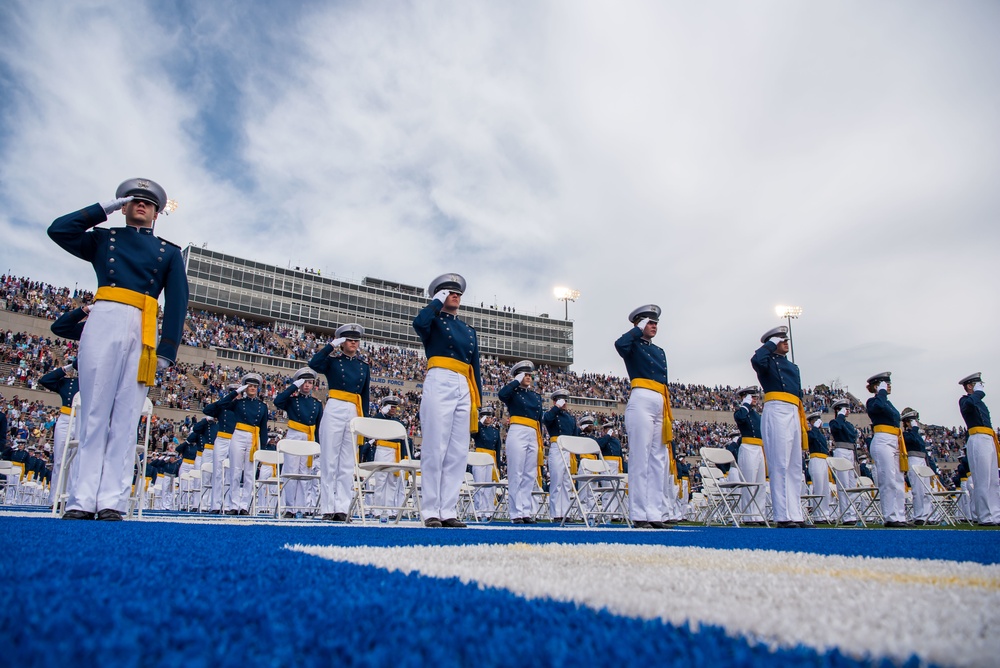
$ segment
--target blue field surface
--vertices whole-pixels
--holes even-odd
[[[783,530],[690,528],[659,532],[514,529],[500,530],[432,530],[413,528],[149,522],[64,522],[41,517],[0,516],[3,545],[0,580],[7,602],[0,614],[0,636],[4,666],[299,666],[303,665],[436,666],[616,665],[753,666],[866,666],[835,651],[823,653],[802,647],[772,652],[704,625],[695,631],[658,622],[625,618],[568,603],[524,599],[510,593],[468,584],[325,560],[283,549],[286,544],[369,546],[500,544],[521,542],[614,543],[761,549],[858,556],[948,559],[993,564],[1000,560],[1000,531]]]

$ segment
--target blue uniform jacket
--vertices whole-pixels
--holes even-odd
[[[607,435],[605,435],[598,438],[597,441],[605,458],[610,457],[622,457],[622,448],[620,440],[615,437]]]
[[[903,430],[904,443],[908,454],[919,452],[926,453],[926,442],[920,434],[919,431],[919,427],[911,427],[913,428]]]
[[[118,228],[94,228],[108,218],[99,203],[86,208],[56,219],[48,229],[48,236],[62,248],[93,265],[98,281],[98,287],[110,286],[124,288],[156,298],[165,291],[166,295],[160,340],[156,351],[157,355],[175,362],[188,303],[188,283],[180,248],[153,235],[152,229],[127,226]]]
[[[734,413],[734,419],[742,437],[753,438],[762,438],[761,427],[761,418],[759,413],[752,408],[742,404]]]
[[[274,449],[268,447],[268,410],[266,404],[259,399],[246,397],[236,400],[237,393],[233,391],[224,396],[221,400],[205,408],[203,412],[219,419],[220,423],[219,430],[223,430],[222,422],[223,418],[222,414],[215,415],[208,413],[209,409],[231,412],[235,418],[234,429],[236,422],[258,427],[259,431],[259,449]]]
[[[980,427],[985,427],[992,428],[991,417],[988,409],[983,400],[985,396],[985,392],[977,390],[960,398],[959,405],[962,416],[966,423],[967,428]]]
[[[501,442],[500,431],[496,427],[480,424],[479,430],[472,435],[473,440],[476,448],[489,450],[493,451],[498,466],[500,462],[500,454]]]
[[[205,419],[201,419],[192,428],[191,434],[196,435],[198,447],[198,452],[203,452],[207,444],[214,444],[218,430],[218,423]]]
[[[185,441],[181,443],[176,447],[176,451],[183,459],[192,461],[196,458],[198,451],[198,443],[199,443],[197,435],[190,433]]]
[[[506,405],[511,416],[518,416],[538,421],[541,426],[542,418],[542,399],[540,395],[532,390],[522,388],[517,380],[513,380],[498,391],[498,398]]]
[[[569,412],[556,406],[552,406],[543,416],[542,421],[546,428],[550,438],[557,437],[565,435],[570,436],[578,436],[580,433],[576,418]]]
[[[39,383],[47,389],[60,395],[62,401],[62,405],[66,407],[71,407],[73,398],[79,392],[79,380],[75,377],[67,377],[65,372],[60,366],[39,378]]]
[[[217,422],[216,436],[220,432],[231,435],[237,422],[237,417],[232,411],[232,398],[225,404],[222,397],[219,401],[209,404],[204,407],[202,412],[208,416],[216,418]],[[231,393],[234,397],[236,393]]]
[[[333,345],[327,344],[310,359],[308,366],[319,373],[323,373],[326,377],[329,389],[359,394],[361,398],[361,416],[367,416],[370,400],[369,394],[370,386],[370,366],[358,356],[349,357],[340,353],[333,355],[334,349]]]
[[[286,412],[288,419],[309,426],[314,426],[318,429],[323,414],[323,406],[320,401],[311,396],[296,393],[298,389],[294,384],[290,385],[275,397],[273,403],[277,408]]]
[[[832,439],[836,443],[847,443],[853,445],[857,443],[858,432],[855,426],[847,420],[846,416],[842,415],[838,415],[829,422]]]
[[[642,338],[642,333],[637,327],[633,327],[615,342],[615,347],[618,353],[624,360],[630,380],[640,378],[652,380],[667,385],[667,363],[665,353],[661,348]]]
[[[803,395],[799,368],[785,356],[776,354],[776,344],[768,341],[758,348],[751,359],[751,364],[757,375],[760,384],[764,392],[782,392],[791,394],[801,399]]]
[[[900,428],[900,413],[892,404],[888,398],[888,394],[886,390],[879,390],[876,395],[868,399],[866,403],[866,409],[873,426],[878,425],[883,425]]]
[[[830,453],[827,439],[821,428],[811,427],[808,432],[808,445],[810,454],[820,454],[829,455]]]
[[[86,318],[88,314],[84,312],[83,308],[76,308],[65,313],[52,323],[50,328],[54,335],[63,339],[78,340],[81,338],[84,327],[86,323],[82,321]]]
[[[423,343],[425,350],[425,354],[428,359],[436,356],[452,358],[472,366],[478,392],[482,397],[482,383],[481,378],[478,339],[475,329],[454,315],[441,311],[443,304],[438,299],[434,299],[419,312],[413,321],[413,327]]]

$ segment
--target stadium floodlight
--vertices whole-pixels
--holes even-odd
[[[163,211],[164,215],[169,215],[178,208],[179,204],[176,200],[168,199]]]
[[[566,287],[554,287],[554,295],[557,300],[564,301],[565,308],[564,319],[568,321],[568,301],[576,301],[580,296],[580,291]]]
[[[794,363],[794,349],[792,335],[791,319],[796,319],[802,314],[803,310],[800,306],[777,305],[775,309],[777,315],[786,319],[788,328],[788,335],[791,361]]]

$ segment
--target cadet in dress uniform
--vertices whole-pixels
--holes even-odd
[[[745,523],[763,523],[764,519],[757,509],[766,507],[766,498],[767,491],[764,485],[767,481],[766,462],[764,457],[763,442],[761,430],[761,417],[757,410],[759,388],[755,386],[747,386],[737,390],[735,396],[738,406],[733,415],[734,419],[739,431],[739,443],[737,462],[746,482],[761,484],[756,494],[756,506],[752,501],[754,494],[749,488],[742,489],[740,505],[746,519]]]
[[[153,223],[168,201],[162,187],[147,179],[133,179],[120,184],[114,201],[96,204],[55,220],[47,231],[51,239],[68,252],[94,265],[99,287],[80,344],[78,359],[81,404],[79,426],[80,440],[78,474],[70,492],[65,519],[88,519],[121,520],[129,498],[128,483],[135,445],[135,431],[149,386],[154,385],[156,370],[174,364],[187,310],[188,285],[180,248],[153,235]],[[120,208],[124,212],[126,227],[106,229],[96,227]],[[157,299],[163,290],[166,294],[161,338],[157,346]]]
[[[629,440],[629,514],[635,528],[670,528],[663,520],[668,510],[664,490],[666,475],[676,473],[671,447],[673,438],[670,399],[667,383],[667,364],[664,351],[651,342],[657,333],[661,308],[649,303],[630,312],[629,320],[634,326],[615,342],[615,348],[624,361],[631,383],[631,391],[625,414],[625,424]]]
[[[276,408],[285,411],[288,417],[288,429],[285,438],[290,440],[318,442],[318,430],[323,413],[323,404],[311,395],[318,375],[308,366],[295,371],[288,387],[276,396],[273,402]],[[306,489],[306,480],[288,480],[283,487],[283,504],[286,509],[284,517],[288,518],[295,517],[295,511],[307,512]],[[282,469],[285,474],[302,475],[307,474],[312,464],[309,457],[285,454]]]
[[[400,506],[405,498],[405,490],[404,479],[400,473],[393,473],[381,472],[372,475],[374,487],[374,506]],[[407,450],[405,439],[377,440],[373,443],[373,462],[399,463],[402,459],[411,457],[411,453]],[[401,398],[390,394],[383,398],[376,419],[395,421],[403,426],[403,422],[399,419],[399,407],[402,402]],[[395,513],[385,510],[377,510],[378,517],[395,518]]]
[[[494,408],[488,405],[480,408],[480,422],[478,431],[472,435],[474,451],[491,454],[494,461],[493,467],[485,466],[479,466],[471,467],[474,480],[478,482],[500,482],[501,438],[499,429],[494,426]],[[480,489],[475,495],[476,512],[492,512],[496,504],[496,494],[494,490]]]
[[[57,418],[53,430],[53,478],[58,481],[64,449],[68,437],[72,437],[69,433],[71,408],[73,399],[79,390],[79,382],[77,378],[70,375],[76,368],[76,360],[72,362],[47,373],[39,379],[39,384],[51,391],[59,394],[61,401],[60,414]],[[49,499],[50,504],[54,504],[57,485],[51,485]],[[72,476],[67,471],[67,487]],[[74,424],[74,436],[77,430]],[[71,466],[75,471],[78,466]]]
[[[213,466],[212,475],[212,494],[210,508],[210,514],[220,514],[231,510],[231,491],[226,488],[229,477],[225,464],[229,458],[232,435],[237,423],[237,415],[232,411],[233,406],[232,399],[224,403],[224,397],[218,401],[204,407],[203,412],[217,422],[217,429],[212,451]],[[235,394],[238,385],[230,384],[227,388],[227,394]]]
[[[559,387],[551,393],[550,398],[553,405],[541,418],[549,436],[548,468],[549,472],[549,496],[550,512],[553,522],[560,522],[569,512],[571,505],[571,488],[573,481],[570,475],[577,472],[577,460],[573,455],[562,452],[556,443],[561,436],[576,436],[580,435],[576,417],[565,408],[568,397],[568,390]],[[508,449],[510,446],[510,436],[508,432]],[[568,464],[570,473],[565,472]],[[516,364],[512,372],[518,368]]]
[[[627,473],[627,465],[623,458],[621,441],[616,437],[613,425],[608,425],[604,430],[604,435],[598,438],[597,441],[602,451],[602,455],[612,471],[616,473]]]
[[[832,407],[836,415],[828,424],[833,442],[833,456],[845,459],[856,465],[856,459],[855,454],[858,435],[857,428],[846,419],[850,408],[850,402],[846,399],[839,399],[833,403]],[[847,494],[838,490],[838,502],[839,514],[846,523],[854,523],[858,520],[856,509],[849,502]],[[854,468],[840,473],[838,477],[849,489],[857,486],[857,478]]]
[[[989,411],[983,400],[985,396],[985,389],[980,372],[964,377],[960,382],[967,394],[959,399],[960,410],[968,429],[966,451],[972,482],[972,506],[976,521],[982,526],[1000,526],[1000,481],[998,481],[998,461],[1000,461],[1000,445],[992,425]]]
[[[826,437],[822,429],[822,417],[821,412],[815,411],[806,416],[810,428],[808,432],[809,446],[809,459],[808,464],[809,472],[812,482],[812,494],[822,497],[819,501],[815,514],[823,521],[828,523],[831,519],[831,513],[830,509],[832,498],[827,460],[829,456],[829,445]]]
[[[421,506],[425,527],[465,527],[457,517],[457,503],[465,472],[471,433],[478,430],[482,391],[478,341],[476,331],[457,316],[467,283],[462,276],[452,273],[438,276],[430,284],[428,294],[433,295],[431,302],[418,313],[413,322],[413,327],[423,343],[428,363],[421,399],[420,416],[423,435],[421,449]]]
[[[867,381],[868,390],[875,395],[867,400],[866,409],[873,426],[873,435],[870,447],[871,456],[877,471],[877,483],[886,528],[906,527],[904,474],[908,468],[905,446],[900,426],[900,413],[887,398],[891,390],[891,372],[883,372],[872,376]]]
[[[505,442],[507,466],[509,516],[514,524],[535,524],[533,494],[543,454],[541,426],[543,418],[541,396],[532,390],[534,365],[531,361],[520,361],[511,367],[512,380],[498,391],[498,397],[507,407],[510,420]],[[555,492],[551,482],[556,481],[556,473],[552,465],[552,453],[550,448],[549,472],[550,478],[550,496]],[[575,430],[575,418],[572,425]]]
[[[767,331],[761,338],[762,346],[755,351],[751,363],[765,394],[763,411],[761,417],[761,432],[770,486],[773,517],[780,528],[806,527],[802,511],[800,496],[804,484],[802,453],[808,449],[807,428],[802,402],[800,369],[786,357],[789,350],[788,327],[780,326]]]
[[[309,360],[309,367],[326,376],[329,391],[322,422],[319,429],[321,484],[321,511],[325,521],[346,522],[354,495],[354,471],[357,455],[357,444],[350,431],[350,421],[356,417],[366,417],[370,399],[370,366],[357,353],[365,330],[360,324],[352,323],[338,327],[333,341],[322,348]]]
[[[961,514],[968,522],[972,523],[976,521],[971,503],[972,491],[972,484],[967,455],[961,455],[953,477],[953,483],[956,490],[960,490],[960,494],[958,503],[958,507]]]
[[[908,407],[901,412],[901,420],[903,424],[903,436],[909,465],[907,475],[907,480],[912,492],[912,518],[915,525],[927,525],[933,510],[933,501],[930,493],[931,489],[932,479],[921,480],[914,469],[914,463],[930,467],[932,463],[928,456],[926,443],[920,431],[919,414],[915,409]]]
[[[180,485],[181,503],[190,502],[190,493],[194,489],[190,480],[185,480],[183,476],[195,470],[196,459],[198,454],[199,440],[199,434],[192,429],[188,434],[185,440],[177,446],[177,452],[181,459],[181,464],[178,473],[180,477]],[[181,510],[191,510],[190,506],[186,508],[182,504]]]
[[[220,426],[220,435],[222,432],[222,411],[232,411],[236,421],[230,440],[228,478],[231,508],[227,514],[236,515],[249,515],[255,477],[254,452],[268,444],[268,407],[258,396],[263,380],[258,373],[248,373],[241,380],[241,385],[217,402],[213,410],[219,412]]]

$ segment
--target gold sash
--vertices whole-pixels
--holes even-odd
[[[142,311],[141,325],[142,329],[142,352],[140,358],[137,380],[148,386],[155,386],[155,376],[157,368],[156,344],[158,304],[156,298],[123,288],[107,286],[102,286],[96,291],[95,300],[105,300],[132,306]]]
[[[741,437],[741,444],[746,444],[759,446],[763,446],[763,441],[761,438],[749,437]]]
[[[496,453],[494,450],[485,448],[475,448],[475,452],[479,452],[486,453],[490,454],[493,458],[494,462],[494,466],[492,468],[492,477],[494,482],[499,482],[498,469],[498,465],[496,461]]]
[[[443,368],[457,373],[465,377],[469,387],[471,400],[470,423],[470,433],[477,433],[479,426],[479,409],[481,405],[481,400],[472,365],[449,357],[439,356],[434,356],[428,359],[428,370],[434,368]]]
[[[339,390],[331,389],[328,393],[328,398],[336,399],[342,401],[354,404],[357,412],[357,417],[362,417],[364,414],[362,410],[361,399],[359,394]],[[363,445],[363,437],[357,437],[357,445]]]
[[[800,398],[793,394],[782,392],[766,392],[764,398],[765,405],[768,401],[777,400],[796,405],[798,410],[801,430],[802,451],[808,451],[808,426],[804,410]]]
[[[531,428],[535,431],[538,446],[537,459],[537,468],[538,470],[537,477],[540,486],[541,484],[541,469],[544,461],[543,444],[540,423],[536,420],[530,418],[519,416],[510,416],[510,424],[517,424]]]
[[[394,441],[376,440],[375,445],[380,447],[384,447],[393,449],[395,454],[395,462],[399,462],[401,460],[400,451],[400,444]],[[399,476],[399,471],[396,471],[392,474],[397,477]]]
[[[289,419],[288,423],[288,427],[307,435],[309,441],[316,441],[316,425],[307,425]],[[307,460],[307,467],[312,468],[313,457],[308,455]]]
[[[68,415],[72,414],[72,408],[69,406],[61,406],[60,409],[61,414]]]
[[[673,417],[669,390],[666,385],[650,379],[640,378],[636,378],[631,381],[631,387],[651,390],[658,393],[663,397],[664,407],[664,411],[662,431],[662,444],[668,449],[669,472],[677,481],[677,469],[671,445],[673,438],[672,425]]]
[[[899,453],[899,461],[900,471],[904,473],[908,471],[908,459],[904,440],[901,429],[887,425],[873,425],[873,431],[877,433],[886,433],[894,435],[897,437]]]
[[[252,463],[254,453],[259,449],[260,441],[260,431],[258,427],[242,423],[237,423],[234,430],[247,432],[252,435],[252,445],[249,454],[249,459]]]
[[[997,453],[998,461],[1000,463],[1000,442],[996,433],[992,428],[980,426],[969,428],[968,432],[970,435],[979,434],[986,434],[991,436]]]

